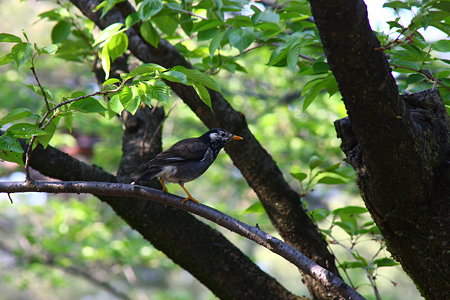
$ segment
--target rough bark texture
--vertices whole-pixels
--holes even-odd
[[[348,118],[336,122],[336,129],[343,142],[342,149],[357,172],[359,185],[363,199],[386,240],[388,248],[414,281],[424,297],[428,299],[450,299],[450,269],[449,265],[450,215],[449,128],[449,120],[437,90],[431,90],[411,95],[400,96],[394,79],[383,52],[374,50],[380,45],[369,24],[365,4],[360,0],[344,1],[310,0],[313,12],[330,66],[336,78],[348,112]]]
[[[255,138],[248,127],[243,114],[233,109],[219,92],[210,91],[213,107],[212,111],[201,101],[193,88],[176,83],[168,83],[171,88],[197,115],[208,127],[222,127],[245,138],[239,145],[228,145],[225,149],[235,164],[240,170],[249,184],[257,194],[275,227],[280,233],[284,240],[302,252],[320,265],[337,274],[338,272],[334,262],[334,258],[327,249],[327,245],[301,204],[300,197],[285,181],[281,172],[271,157]],[[129,49],[140,61],[157,63],[168,68],[178,65],[192,67],[189,63],[171,44],[162,39],[157,49],[145,42],[137,31],[132,28],[126,32],[129,39]],[[99,18],[100,12],[95,13],[91,11],[99,2],[95,0],[71,0],[85,15],[96,23],[102,29],[115,22],[124,22],[124,18],[135,9],[127,2],[118,3],[118,9],[113,9],[101,19]],[[328,289],[308,276],[303,277],[313,298],[320,299],[336,297]]]

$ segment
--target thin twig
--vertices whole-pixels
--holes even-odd
[[[50,108],[47,97],[47,94],[46,94],[44,89],[40,82],[39,78],[38,77],[35,69],[34,64],[30,68],[39,87],[43,95],[47,110],[48,112],[50,109]]]
[[[446,89],[450,91],[450,87],[449,87],[444,84],[437,78],[426,72],[427,71],[419,70],[415,69],[410,67],[402,66],[394,64],[391,63],[390,65],[395,68],[405,69],[419,73],[423,75],[431,81],[440,85]]]
[[[404,42],[409,43],[413,42],[412,41],[412,36],[414,35],[413,33],[410,35],[404,37],[406,38],[402,39],[401,40],[401,36],[415,23],[411,22],[407,27],[403,27],[402,30],[397,37],[393,40],[389,42],[384,46],[374,48],[375,51],[381,51],[391,49],[395,46],[400,44]]]
[[[175,207],[197,215],[213,222],[261,245],[284,258],[296,266],[303,272],[328,287],[345,299],[363,300],[364,298],[340,278],[311,260],[298,250],[258,228],[244,223],[210,207],[192,202],[182,203],[182,198],[177,196],[162,192],[162,191],[146,187],[121,183],[91,182],[70,181],[64,182],[44,182],[38,181],[31,184],[20,182],[0,182],[0,192],[10,193],[23,192],[73,193],[86,193],[98,195],[105,195],[123,197],[129,201],[129,197],[148,200]]]
[[[190,11],[179,8],[170,7],[171,10],[179,11],[179,12],[193,16],[199,18],[203,20],[209,20],[209,18],[198,15]]]
[[[11,197],[10,193],[7,193],[7,195],[9,199],[11,204],[13,204],[13,201]]]
[[[39,128],[43,130],[48,126],[57,115],[57,112],[49,118],[45,124],[44,123],[48,116],[54,111],[63,106],[71,103],[77,101],[91,97],[99,95],[104,95],[121,91],[128,80],[124,80],[116,89],[104,91],[98,91],[91,94],[81,96],[71,99],[62,102],[56,105],[45,113],[38,125]],[[37,136],[33,136],[28,144],[28,145],[25,157],[25,166],[26,182],[30,183],[33,182],[29,170],[29,164],[32,150],[32,146],[35,141]]]

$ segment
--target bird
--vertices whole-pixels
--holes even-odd
[[[158,176],[164,192],[167,192],[165,182],[178,183],[188,196],[182,200],[183,205],[186,201],[190,200],[198,204],[200,202],[192,196],[184,186],[185,183],[193,180],[201,176],[211,165],[217,157],[221,149],[229,142],[235,140],[243,140],[241,136],[235,135],[221,128],[215,128],[208,131],[199,137],[193,138],[189,138],[179,141],[166,150],[158,154],[155,158],[144,164],[142,168],[144,171],[142,175],[130,184],[138,185],[140,183],[147,182]]]

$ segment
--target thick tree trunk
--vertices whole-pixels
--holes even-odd
[[[336,122],[337,135],[343,139],[342,149],[357,172],[359,185],[363,199],[386,240],[388,248],[414,281],[424,297],[428,299],[450,299],[450,270],[449,263],[450,213],[449,120],[437,89],[410,95],[400,96],[394,79],[383,52],[374,50],[380,45],[369,25],[365,3],[360,0],[344,1],[310,0],[313,12],[330,66],[337,80],[349,117]]]

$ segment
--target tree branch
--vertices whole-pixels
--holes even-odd
[[[279,255],[296,266],[303,272],[309,275],[346,299],[365,299],[344,282],[337,276],[318,265],[294,248],[256,227],[248,225],[221,212],[205,205],[188,202],[183,204],[180,197],[162,192],[158,190],[141,186],[117,183],[91,182],[34,182],[32,185],[25,182],[0,182],[0,192],[8,193],[29,192],[68,193],[86,193],[119,197],[123,196],[154,201],[165,205],[169,205],[195,214],[213,222],[263,246],[273,252]]]
[[[134,201],[135,199],[128,197],[116,198],[118,197],[97,195],[98,198],[112,207],[116,213],[155,247],[164,253],[177,264],[188,271],[211,290],[214,294],[223,299],[259,299],[302,299],[288,291],[275,280],[264,272],[220,233],[201,222],[190,214],[178,209],[150,201]],[[64,180],[78,180],[112,182],[117,182],[118,178],[108,173],[96,166],[91,166],[68,155],[50,146],[45,149],[39,144],[33,151],[30,166],[47,176]],[[132,163],[122,162],[126,167],[119,168],[122,174],[118,177],[126,181],[136,164]],[[128,124],[125,131],[126,135],[134,135],[143,136],[140,132],[146,129],[140,127],[137,132],[133,125]],[[126,146],[127,156],[140,155],[139,147]],[[148,120],[134,120],[130,119],[128,123],[141,123],[148,124]],[[240,274],[250,280],[243,281],[234,274]],[[143,118],[142,113],[140,109],[134,117]],[[21,146],[26,147],[25,142]]]
[[[172,89],[194,112],[209,128],[220,127],[244,137],[245,142],[235,145],[230,144],[225,147],[233,162],[240,170],[248,183],[257,194],[274,226],[280,233],[284,240],[304,253],[326,268],[337,274],[338,270],[334,262],[334,258],[328,250],[325,241],[301,204],[299,194],[293,190],[285,180],[281,171],[272,158],[256,139],[249,129],[243,114],[233,109],[220,93],[210,90],[213,111],[203,103],[193,88],[177,83],[169,82],[168,84]],[[167,68],[179,65],[191,68],[191,64],[168,42],[162,38],[157,48],[150,45],[140,36],[138,24],[126,31],[129,41],[129,51],[143,62],[157,63]],[[105,28],[113,23],[124,23],[125,17],[136,10],[127,2],[121,2],[101,19],[100,12],[93,12],[94,8],[100,3],[96,0],[70,0],[77,7],[100,28]],[[329,296],[325,287],[318,285],[306,276],[305,280],[312,295],[317,298],[321,298]]]

